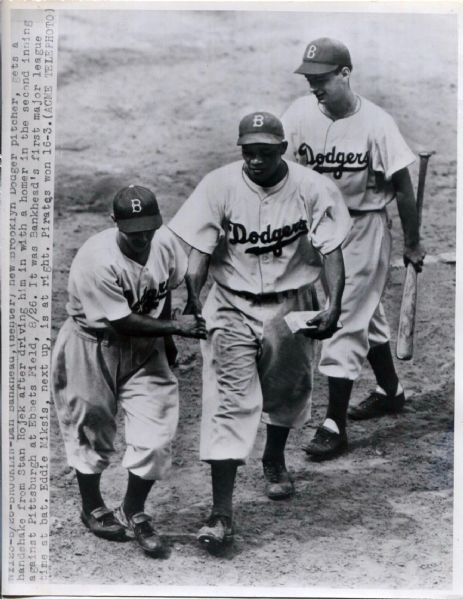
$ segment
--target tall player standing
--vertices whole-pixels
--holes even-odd
[[[291,333],[283,318],[290,310],[313,310],[316,306],[313,284],[320,274],[323,260],[331,302],[312,322],[318,326],[312,336],[319,338],[329,337],[336,328],[344,282],[341,245],[350,227],[350,220],[339,190],[329,180],[294,163],[287,163],[282,159],[287,147],[281,122],[268,112],[258,112],[245,116],[240,123],[238,144],[242,149],[243,159],[208,173],[169,224],[170,228],[192,247],[186,281],[190,291],[186,312],[198,314],[202,311],[199,295],[210,269],[214,282],[204,307],[209,338],[201,344],[203,356],[203,406],[199,457],[211,465],[213,505],[211,516],[198,534],[199,542],[210,547],[219,546],[233,537],[232,497],[237,466],[246,462],[255,441],[261,416],[267,427],[267,439],[262,460],[267,494],[272,500],[292,496],[295,487],[286,468],[284,451],[290,428],[302,426],[309,416],[313,367],[313,339]]]
[[[176,379],[169,367],[169,351],[172,347],[171,334],[201,339],[206,336],[204,319],[185,315],[175,321],[169,320],[169,290],[181,282],[187,269],[187,257],[180,241],[163,224],[156,199],[149,189],[139,186],[130,186],[120,190],[113,200],[113,217],[116,227],[102,231],[86,241],[73,260],[69,274],[67,311],[69,316],[60,330],[53,350],[52,363],[53,394],[69,465],[75,468],[82,501],[81,518],[86,527],[97,536],[110,540],[122,540],[128,531],[148,555],[157,556],[163,553],[162,542],[153,525],[152,518],[144,512],[145,501],[155,480],[163,478],[170,466],[171,446],[178,422],[178,388]],[[116,429],[116,413],[119,408],[124,412],[126,448],[122,464],[128,471],[127,489],[121,505],[115,512],[107,507],[100,491],[100,480],[113,452]]]
[[[352,230],[343,244],[346,277],[341,316],[343,328],[323,342],[319,370],[328,377],[329,402],[325,420],[306,449],[307,454],[319,459],[335,457],[347,449],[346,416],[353,383],[360,373],[364,362],[367,358],[378,381],[374,392],[348,413],[352,419],[365,419],[401,411],[405,401],[404,392],[397,375],[392,358],[389,329],[381,301],[387,278],[391,249],[391,238],[386,206],[395,196],[404,235],[404,262],[412,264],[417,271],[421,270],[425,252],[420,242],[415,198],[408,168],[415,158],[390,115],[367,99],[356,94],[350,87],[352,68],[350,53],[344,44],[329,38],[320,38],[308,44],[302,62],[296,73],[303,75],[310,86],[311,94],[297,99],[284,114],[282,118],[289,144],[288,153],[290,158],[332,179],[341,191],[353,221]]]

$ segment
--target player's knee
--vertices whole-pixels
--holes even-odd
[[[82,425],[92,430],[99,430],[104,429],[108,427],[108,424],[112,428],[113,419],[112,415],[108,414],[108,411],[105,407],[96,405],[90,405],[86,404],[82,414]]]

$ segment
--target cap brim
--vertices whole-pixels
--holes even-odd
[[[325,63],[307,62],[303,62],[300,66],[295,72],[296,74],[309,75],[316,75],[328,73],[333,71],[337,69],[338,65],[329,64]]]
[[[250,133],[239,137],[237,144],[239,146],[259,143],[277,145],[275,144],[280,144],[285,140],[279,136],[266,133]]]
[[[127,233],[131,233],[147,231],[154,230],[158,229],[162,224],[162,218],[160,214],[154,215],[141,217],[137,217],[128,219],[117,220],[116,223],[120,231]]]

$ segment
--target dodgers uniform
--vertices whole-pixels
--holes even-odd
[[[100,473],[107,467],[114,448],[117,408],[124,411],[126,448],[122,466],[142,478],[151,480],[162,478],[170,466],[171,444],[178,423],[178,395],[177,382],[168,365],[163,338],[121,336],[116,334],[110,323],[134,313],[160,318],[169,289],[177,286],[183,279],[187,266],[187,257],[181,242],[164,226],[155,232],[147,262],[143,266],[124,255],[117,244],[117,228],[108,229],[93,236],[83,245],[74,258],[69,274],[67,311],[69,316],[59,332],[52,356],[53,395],[64,440],[69,465],[84,473]]]
[[[415,158],[391,116],[382,109],[359,95],[356,111],[347,117],[333,120],[323,113],[314,95],[298,98],[283,115],[282,120],[288,141],[288,156],[299,163],[331,178],[341,191],[353,221],[352,229],[342,245],[346,278],[340,319],[344,327],[322,343],[320,371],[327,376],[355,380],[359,374],[370,347],[390,341],[390,333],[383,307],[380,301],[386,284],[391,252],[391,238],[386,206],[394,197],[394,189],[391,182],[392,175],[414,162]]]
[[[200,456],[204,461],[234,459],[244,464],[253,446],[261,416],[265,423],[289,428],[300,426],[309,418],[313,367],[313,340],[291,333],[282,317],[292,310],[311,310],[317,307],[313,284],[319,277],[322,264],[321,256],[340,246],[350,227],[350,219],[339,191],[329,180],[294,163],[288,164],[288,174],[275,187],[263,188],[252,182],[243,169],[243,161],[238,161],[207,174],[169,224],[170,228],[193,248],[212,256],[209,270],[214,281],[203,310],[208,330],[208,339],[201,343],[203,358],[203,404]]]

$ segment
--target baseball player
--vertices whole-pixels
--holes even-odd
[[[153,525],[152,518],[144,512],[145,500],[155,480],[163,478],[170,466],[171,444],[178,422],[178,382],[169,367],[165,341],[172,335],[199,338],[206,336],[204,319],[185,315],[175,321],[169,320],[168,305],[170,289],[182,282],[187,266],[185,246],[163,225],[156,198],[148,188],[133,185],[119,190],[113,201],[113,218],[117,226],[98,233],[85,242],[74,258],[69,274],[67,311],[69,316],[58,334],[52,357],[52,375],[53,393],[69,465],[75,468],[82,501],[81,518],[86,527],[97,536],[110,540],[122,540],[126,535],[133,536],[148,555],[157,556],[163,552],[162,543]],[[122,464],[129,471],[126,494],[116,514],[106,506],[100,492],[100,478],[114,452],[117,408],[124,412],[126,449]]]
[[[334,457],[347,449],[346,415],[353,382],[359,375],[366,357],[372,367],[377,380],[377,387],[372,394],[349,412],[351,419],[365,419],[398,412],[404,407],[405,396],[394,367],[390,345],[390,332],[381,301],[387,278],[391,251],[391,238],[386,206],[396,197],[404,236],[404,262],[412,263],[417,272],[421,270],[425,252],[420,242],[415,198],[408,168],[415,158],[390,115],[367,99],[356,94],[350,87],[352,67],[350,53],[344,44],[329,38],[320,38],[308,44],[302,62],[296,73],[304,75],[312,93],[296,100],[282,117],[289,144],[289,157],[333,180],[341,191],[353,221],[352,229],[342,246],[346,273],[346,280],[341,316],[343,328],[322,344],[320,371],[329,378],[329,403],[325,421],[306,448],[308,454],[319,459]]]
[[[200,458],[211,464],[213,505],[210,517],[198,533],[198,539],[204,546],[215,549],[233,538],[232,496],[237,466],[246,462],[255,440],[261,415],[267,426],[267,440],[263,456],[263,468],[268,498],[276,500],[294,494],[293,483],[286,468],[284,451],[289,429],[304,425],[309,415],[312,384],[313,339],[291,333],[282,317],[292,310],[311,310],[317,307],[313,286],[324,262],[331,302],[312,322],[315,326],[314,339],[332,335],[337,324],[344,278],[341,245],[350,227],[350,220],[339,190],[327,179],[299,165],[282,160],[287,147],[281,122],[268,112],[254,112],[240,121],[238,145],[242,148],[243,159],[213,171],[203,179],[169,224],[170,228],[192,247],[186,281],[189,292],[186,313],[201,313],[200,292],[210,271],[214,282],[204,307],[208,338],[201,345],[203,357],[203,408],[201,429]]]

